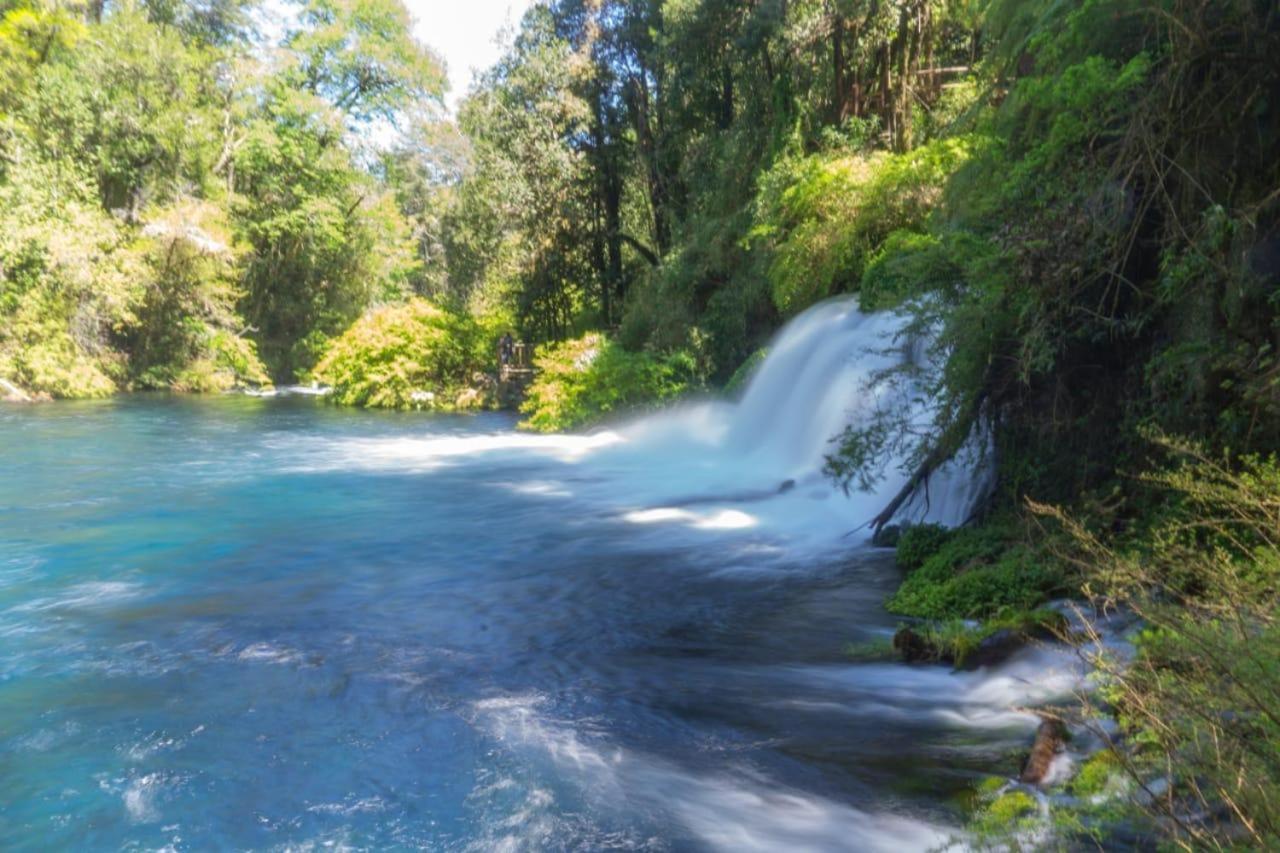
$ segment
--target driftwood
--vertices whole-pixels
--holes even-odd
[[[32,402],[33,398],[26,392],[8,380],[0,377],[0,399],[9,402]]]
[[[1039,785],[1045,782],[1049,775],[1052,763],[1058,754],[1063,750],[1067,732],[1066,727],[1062,720],[1055,717],[1044,716],[1038,728],[1032,748],[1023,766],[1020,776],[1020,782],[1031,785]]]

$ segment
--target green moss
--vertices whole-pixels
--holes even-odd
[[[896,656],[891,640],[887,638],[856,643],[846,645],[844,652],[851,659],[861,662],[877,662],[894,660]]]
[[[1112,749],[1104,749],[1090,757],[1081,767],[1069,786],[1071,793],[1078,797],[1087,798],[1104,793],[1120,775],[1123,769],[1120,760]]]
[[[977,811],[970,823],[970,828],[978,838],[986,842],[1006,839],[1011,840],[1021,833],[1033,828],[1039,820],[1039,804],[1033,796],[1022,790],[1015,789],[997,795]]]
[[[990,799],[995,797],[1009,784],[1009,780],[1003,777],[996,776],[992,776],[984,779],[979,783],[976,789],[976,794],[984,799]]]

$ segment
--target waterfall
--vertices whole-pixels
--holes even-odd
[[[835,448],[833,441],[848,426],[865,427],[882,418],[923,431],[931,425],[936,410],[918,382],[900,368],[912,362],[927,371],[939,369],[926,359],[927,342],[908,334],[908,317],[894,312],[862,313],[855,298],[843,297],[817,304],[793,319],[778,333],[738,402],[693,404],[660,413],[617,429],[619,440],[600,454],[630,461],[617,472],[630,491],[651,505],[642,519],[674,519],[681,506],[718,506],[721,514],[735,509],[785,529],[805,528],[810,534],[844,535],[853,528],[865,538],[872,532],[864,526],[906,483],[910,474],[909,447],[889,452],[872,466],[873,488],[844,495],[822,473],[826,458]],[[937,470],[895,517],[897,523],[933,522],[954,526],[964,523],[991,483],[989,435],[977,430],[954,461]],[[671,505],[671,497],[685,497]]]

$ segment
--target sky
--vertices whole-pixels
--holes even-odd
[[[532,4],[532,0],[403,0],[415,20],[414,35],[446,60],[450,89],[445,101],[451,112],[468,90],[474,73],[486,69],[497,61],[501,53],[498,38],[504,28],[517,25],[525,10]]]

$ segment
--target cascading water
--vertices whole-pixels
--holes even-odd
[[[739,402],[698,402],[583,436],[517,433],[506,415],[449,418],[348,411],[303,398],[137,398],[0,411],[0,765],[0,847],[20,849],[415,847],[451,851],[510,849],[916,850],[944,845],[958,819],[952,799],[1026,743],[1038,720],[1013,708],[1061,698],[1081,682],[1074,657],[1030,648],[994,673],[851,662],[845,645],[887,639],[898,621],[881,606],[898,581],[889,556],[848,536],[905,483],[904,459],[887,459],[874,493],[845,495],[820,473],[832,436],[885,410],[925,423],[932,413],[915,389],[882,375],[914,354],[901,317],[862,314],[846,299],[817,305],[785,328]],[[958,465],[931,478],[929,499],[907,505],[907,517],[959,523],[982,485],[981,466]]]
[[[678,471],[696,471],[709,486],[735,485],[753,495],[779,491],[778,486],[788,481],[808,487],[779,501],[790,505],[789,517],[804,516],[804,503],[827,502],[846,519],[827,530],[839,537],[851,527],[864,525],[907,481],[910,460],[896,453],[880,460],[872,474],[876,487],[840,501],[823,482],[822,469],[836,437],[848,426],[865,427],[882,418],[923,430],[930,426],[934,409],[912,377],[898,370],[910,359],[920,359],[922,347],[907,336],[907,318],[890,312],[863,314],[852,297],[823,302],[798,316],[780,332],[738,403],[706,405],[657,415],[621,431],[627,442],[644,448],[648,466],[665,455],[675,463],[665,476],[692,490],[699,484],[685,481]],[[929,521],[954,526],[965,521],[989,484],[989,455],[982,452],[982,436],[976,435],[954,462],[939,469],[898,514],[898,521],[914,523]],[[682,435],[696,438],[692,446],[679,440]],[[831,512],[813,512],[828,522]]]
[[[467,460],[538,456],[567,464],[566,480],[541,484],[547,492],[575,495],[597,508],[612,507],[630,522],[653,524],[668,522],[706,531],[749,528],[781,538],[789,548],[845,547],[872,534],[867,523],[908,480],[910,460],[892,452],[876,464],[874,489],[844,494],[822,474],[825,460],[844,427],[866,425],[879,416],[927,429],[934,411],[914,380],[894,369],[920,356],[921,346],[906,335],[907,318],[890,312],[862,313],[853,297],[822,302],[799,315],[781,331],[738,402],[693,402],[591,434],[543,436],[507,432],[462,438],[399,439],[356,447],[300,446],[296,463],[303,471],[360,464],[372,470],[429,470]],[[988,488],[990,460],[977,433],[955,461],[939,469],[897,515],[898,522],[960,525]]]

